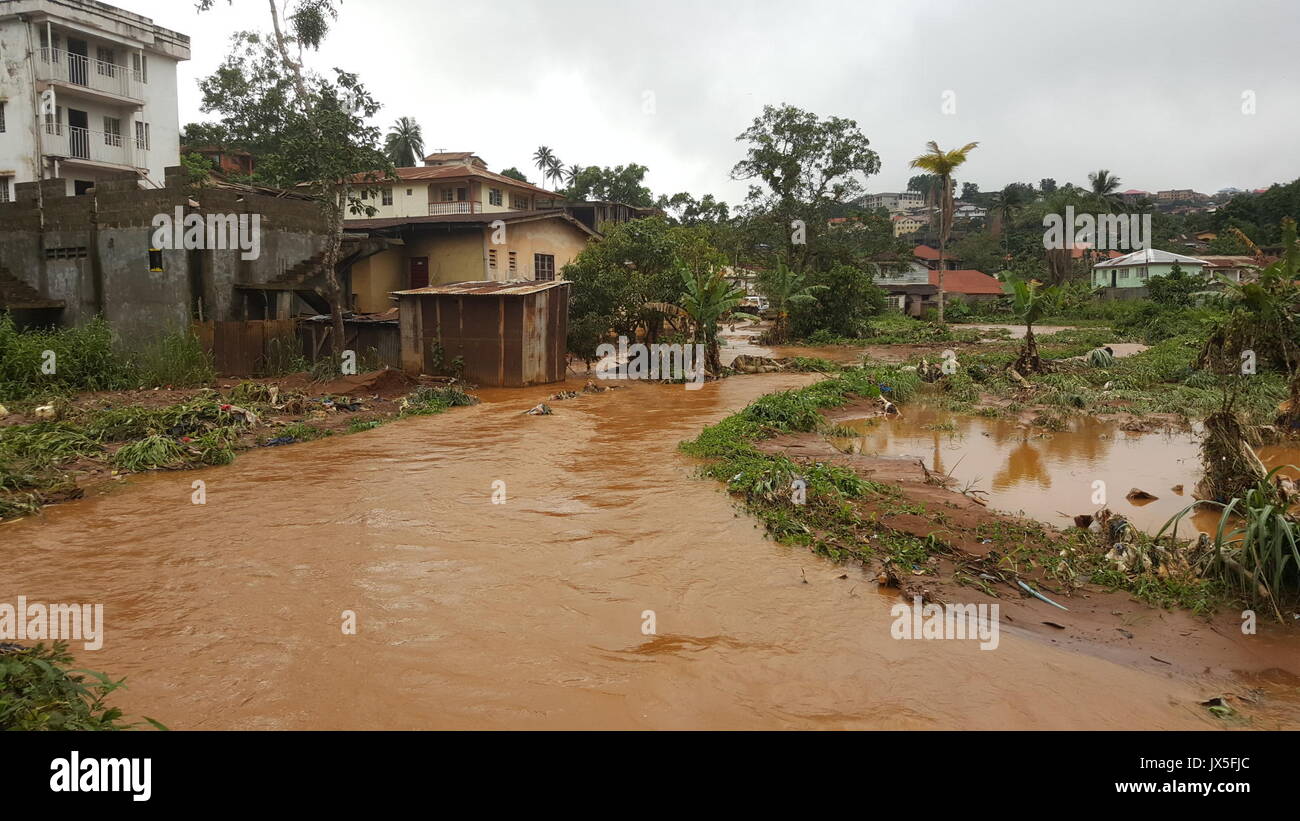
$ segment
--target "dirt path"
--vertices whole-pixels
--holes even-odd
[[[675,452],[676,443],[767,392],[807,383],[807,374],[736,377],[695,391],[651,384],[554,403],[554,417],[524,417],[519,413],[560,388],[483,391],[484,405],[403,421],[351,436],[247,453],[229,467],[134,477],[114,492],[55,507],[0,529],[0,539],[20,560],[7,562],[0,601],[103,602],[108,632],[102,651],[80,654],[79,664],[129,678],[118,702],[131,716],[150,715],[175,728],[1202,728],[1219,726],[1197,702],[1221,692],[1231,672],[1213,668],[1192,673],[1142,667],[1055,647],[1008,624],[995,651],[964,641],[901,641],[890,638],[892,594],[880,593],[864,571],[832,565],[800,549],[777,546],[710,481],[693,478],[693,463]],[[207,504],[192,505],[191,481],[206,481]],[[357,614],[358,635],[340,634],[345,609]],[[490,503],[496,480],[506,482],[507,504]],[[655,612],[657,636],[643,634],[644,611]]]

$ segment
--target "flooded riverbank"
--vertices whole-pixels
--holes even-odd
[[[127,677],[130,689],[114,696],[129,716],[149,715],[174,728],[1211,728],[1219,725],[1198,703],[1244,680],[1211,659],[1191,674],[1175,674],[1159,663],[1129,664],[1059,648],[1006,626],[996,652],[969,642],[898,641],[890,637],[892,592],[880,591],[864,573],[773,542],[713,482],[694,477],[695,462],[676,453],[676,444],[766,393],[809,383],[815,374],[735,377],[691,392],[679,386],[632,384],[624,390],[553,403],[555,416],[525,417],[520,412],[561,387],[481,391],[484,404],[439,416],[407,419],[352,436],[246,453],[230,467],[132,477],[114,492],[55,507],[0,529],[0,539],[23,560],[7,564],[0,600],[93,601],[105,604],[105,648],[78,656],[78,665]],[[1174,629],[1184,615],[1155,612],[1131,630],[1154,634]],[[1267,713],[1267,726],[1300,726],[1300,710]],[[206,482],[206,505],[190,503],[195,478]],[[344,610],[356,613],[357,635],[341,633]],[[491,503],[497,481],[505,482],[506,504]]]
[[[1071,416],[1067,430],[1050,432],[1024,424],[1016,418],[989,418],[945,411],[922,403],[909,405],[900,417],[874,417],[840,422],[861,435],[836,439],[837,447],[859,453],[922,460],[931,470],[954,477],[956,487],[981,490],[992,509],[1025,516],[1059,527],[1069,526],[1074,515],[1095,512],[1101,505],[1094,501],[1095,482],[1104,482],[1105,504],[1147,533],[1156,533],[1169,519],[1194,502],[1193,489],[1201,476],[1199,436],[1193,431],[1136,433],[1123,431],[1115,420],[1083,415]],[[1300,448],[1272,445],[1257,449],[1266,467],[1300,465]],[[1180,533],[1212,532],[1218,521],[1218,512],[1208,510],[1194,512],[1180,528]],[[1155,496],[1155,500],[1129,500],[1124,497],[1135,487]]]

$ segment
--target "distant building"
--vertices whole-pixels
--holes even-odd
[[[255,162],[254,157],[250,152],[232,149],[225,149],[213,146],[199,147],[182,146],[181,152],[198,154],[211,161],[218,172],[224,175],[251,176],[255,169]]]
[[[1120,193],[1121,199],[1127,204],[1135,204],[1144,199],[1152,199],[1152,194],[1146,191],[1137,189],[1130,189]]]
[[[1205,260],[1156,249],[1144,249],[1098,263],[1092,267],[1092,283],[1094,287],[1123,289],[1145,287],[1150,279],[1168,275],[1172,270],[1174,264],[1178,264],[1181,270],[1190,275],[1202,275],[1209,264]]]
[[[926,245],[917,245],[913,251],[914,258],[926,267],[933,270],[939,270],[939,250]],[[960,259],[947,252],[944,255],[944,268],[949,270],[955,269]]]
[[[893,230],[893,236],[898,237],[918,232],[927,226],[928,220],[923,217],[904,215],[901,214],[891,217],[891,221]]]
[[[924,208],[926,203],[924,195],[915,191],[869,194],[863,198],[863,207],[868,210],[874,210],[883,208],[893,214]]]
[[[960,219],[984,219],[987,215],[987,209],[977,205],[968,203],[957,204],[954,214],[955,218]]]

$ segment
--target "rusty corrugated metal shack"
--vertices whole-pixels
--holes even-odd
[[[463,379],[478,385],[516,387],[559,381],[565,378],[567,325],[570,282],[564,281],[515,281],[475,281],[443,284],[393,293],[398,299],[403,370],[414,373],[443,374],[452,372],[451,363],[458,357],[463,358]]]

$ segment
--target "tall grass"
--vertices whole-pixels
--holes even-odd
[[[1252,488],[1225,504],[1205,502],[1219,506],[1221,513],[1209,553],[1199,558],[1203,575],[1219,580],[1253,606],[1267,605],[1280,620],[1283,607],[1300,595],[1300,524],[1289,515],[1274,483],[1274,477],[1282,470],[1292,466],[1280,466],[1272,470]],[[1172,527],[1175,538],[1178,523],[1194,508],[1194,504],[1171,518],[1156,536],[1157,539]]]
[[[128,358],[132,378],[142,387],[194,387],[212,382],[216,375],[212,358],[203,348],[198,338],[192,333],[183,330],[165,333]]]
[[[192,333],[184,330],[163,333],[133,351],[114,344],[113,334],[107,322],[99,317],[81,327],[19,331],[9,314],[0,313],[0,402],[46,398],[82,391],[116,390],[165,386],[190,387],[210,383],[215,376],[212,360]]]
[[[107,390],[126,387],[129,382],[130,365],[113,350],[111,330],[106,322],[98,318],[79,328],[19,331],[8,313],[0,313],[0,401],[22,400],[37,395],[59,394],[84,390]]]

